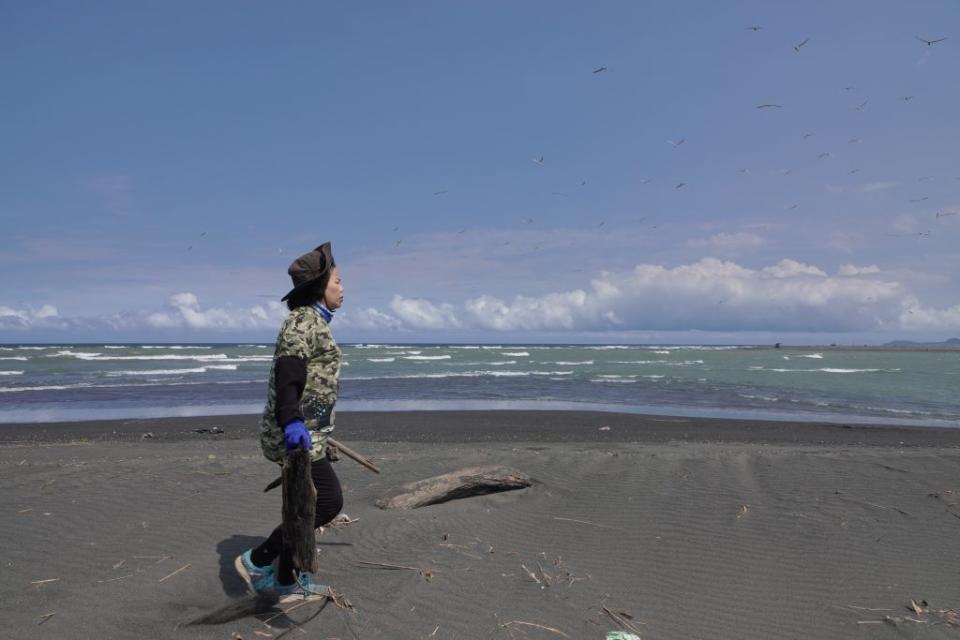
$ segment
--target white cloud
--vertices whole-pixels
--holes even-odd
[[[811,276],[828,277],[825,272],[816,267],[788,259],[785,259],[777,264],[763,269],[761,272],[775,278],[790,278],[798,276]]]
[[[551,293],[539,296],[516,296],[510,301],[486,294],[466,300],[461,307],[396,297],[392,306],[397,321],[405,328],[455,329],[459,328],[513,331],[700,330],[725,331],[849,331],[899,328],[903,323],[899,310],[911,296],[898,282],[876,278],[874,268],[847,266],[845,275],[831,276],[816,266],[788,259],[754,270],[729,261],[707,258],[673,268],[652,264],[641,264],[628,271],[605,272],[591,282],[590,289]],[[953,316],[948,315],[938,321],[943,325]]]
[[[842,264],[839,269],[838,274],[842,276],[851,276],[875,274],[880,272],[879,267],[875,265],[861,266],[863,267],[850,264]]]
[[[922,306],[916,299],[911,297],[906,300],[901,310],[900,317],[900,323],[903,328],[913,330],[955,330],[960,328],[960,303],[949,308],[939,309]]]
[[[17,309],[5,306],[0,306],[0,329],[25,330],[44,327],[59,327],[62,323],[56,307],[49,304],[45,304],[38,308],[29,307],[21,309]]]
[[[404,298],[396,294],[391,302],[391,308],[402,324],[414,329],[447,329],[460,327],[460,322],[457,318],[453,306],[445,303],[436,304],[424,299]]]
[[[765,242],[761,237],[755,234],[746,232],[730,233],[722,232],[705,239],[697,239],[689,241],[688,245],[692,247],[711,247],[723,250],[734,250],[750,248],[762,246]]]
[[[393,330],[400,329],[404,326],[401,321],[395,317],[372,308],[367,308],[336,313],[342,325],[355,329],[366,330],[379,330],[386,329]]]
[[[286,315],[286,309],[281,303],[272,301],[264,305],[257,305],[246,308],[213,308],[203,309],[196,295],[187,291],[170,296],[168,304],[170,309],[162,312],[149,313],[145,317],[145,322],[148,326],[159,329],[186,328],[203,330],[274,329],[281,323]]]
[[[768,266],[751,268],[729,260],[708,258],[672,267],[656,264],[639,264],[630,269],[603,271],[584,288],[508,297],[483,294],[469,297],[460,304],[394,294],[386,310],[369,307],[341,312],[338,326],[357,331],[535,331],[606,332],[615,331],[832,332],[906,330],[960,330],[960,305],[938,308],[921,304],[916,295],[875,265],[842,264],[835,276],[816,266],[787,258]],[[0,308],[0,329],[52,328],[84,330],[187,330],[212,333],[245,330],[276,330],[288,312],[278,301],[247,307],[204,307],[196,294],[184,292],[170,296],[166,309],[158,311],[134,311],[91,318],[62,318],[51,304],[29,309]]]

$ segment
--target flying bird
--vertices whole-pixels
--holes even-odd
[[[791,174],[791,170],[787,169],[785,169],[780,171],[780,173],[784,176],[790,175]]]
[[[860,170],[861,169],[858,168],[848,171],[848,175],[850,175],[855,174],[860,172]]]
[[[764,27],[760,26],[748,26],[743,29],[748,30],[750,30],[754,32],[756,32],[762,29]]]
[[[818,159],[822,159],[828,157],[832,157],[832,153],[828,152],[824,152],[820,154],[819,153]]]
[[[854,86],[847,86],[842,88],[845,91],[855,91],[857,88]]]
[[[678,189],[679,189],[687,185],[685,184],[687,183],[682,182],[680,183],[679,183],[673,188]]]
[[[906,102],[908,102],[914,98],[913,94],[908,96],[904,96],[902,99]]]
[[[847,141],[849,145],[850,144],[856,144],[861,142],[861,139],[859,138],[852,138]]]
[[[587,181],[586,180],[582,180],[577,184],[582,187],[586,185],[587,183]]]
[[[919,40],[924,43],[928,46],[932,46],[932,45],[943,41],[947,39],[947,37],[944,37],[932,40],[928,40],[919,36],[914,36]]]
[[[751,173],[749,169],[745,168],[741,169],[739,169],[738,172],[741,173],[745,175],[750,175]]]
[[[778,104],[763,104],[755,106],[757,109],[774,108],[783,108],[782,105]]]
[[[956,211],[952,211],[950,212],[937,212],[936,214],[936,218],[946,217],[951,216],[960,215],[960,212]]]
[[[797,208],[798,208],[799,205],[797,204],[793,204],[787,209],[789,210],[793,210]]]
[[[541,166],[544,164],[544,158],[545,157],[541,156],[538,158],[533,158],[532,161],[534,163]]]
[[[556,191],[552,192],[552,195],[564,197],[569,197],[569,195],[565,193]]]
[[[925,201],[929,199],[929,197],[925,196],[924,197],[912,199],[909,200],[910,203],[917,203]]]
[[[641,180],[641,184],[644,185],[651,183],[653,179],[649,178],[646,178]]]
[[[918,181],[927,181],[932,180],[932,178],[928,176],[923,176],[919,178],[918,177]]]
[[[681,138],[680,140],[675,142],[672,140],[667,139],[667,143],[668,143],[675,147],[679,147],[681,145],[685,143],[685,138]]]
[[[801,48],[809,42],[810,38],[807,38],[798,44],[793,46],[794,50],[798,52],[799,52]]]
[[[447,193],[447,190],[443,190],[439,191],[433,192],[433,195],[436,196],[442,195]]]
[[[855,107],[855,110],[862,111],[865,106],[867,105],[868,101],[869,100],[866,100],[861,103]]]
[[[607,67],[603,66],[600,66],[592,71],[593,74],[596,74],[607,71]]]
[[[806,133],[802,134],[802,138],[805,139],[807,139],[814,136],[815,134],[811,132]]]

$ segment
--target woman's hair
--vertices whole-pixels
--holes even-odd
[[[287,299],[286,303],[289,310],[293,310],[300,307],[307,306],[311,306],[322,300],[330,277],[330,269],[326,273],[313,283],[296,292]]]

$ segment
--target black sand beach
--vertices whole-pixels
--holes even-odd
[[[358,522],[319,536],[321,578],[352,602],[353,612],[311,603],[285,615],[276,610],[255,614],[232,567],[234,556],[260,541],[280,518],[279,493],[261,493],[277,471],[258,451],[255,416],[0,426],[0,527],[5,553],[0,591],[5,613],[0,636],[14,638],[310,638],[600,638],[620,627],[604,609],[630,615],[642,638],[947,638],[960,636],[949,609],[960,609],[960,430],[654,417],[596,412],[486,412],[342,413],[336,435],[376,461],[384,471],[377,477],[346,459],[335,465],[345,487],[345,511]],[[526,472],[538,482],[530,489],[457,501],[410,511],[381,511],[373,502],[395,485],[477,464],[504,464]],[[928,603],[920,613],[908,609],[911,599]],[[400,565],[415,569],[391,569],[364,563]]]

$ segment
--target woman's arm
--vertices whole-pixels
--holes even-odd
[[[274,380],[276,396],[275,415],[276,423],[282,428],[294,420],[304,421],[304,417],[300,408],[300,399],[305,386],[307,371],[306,359],[300,356],[279,356],[275,363]]]

